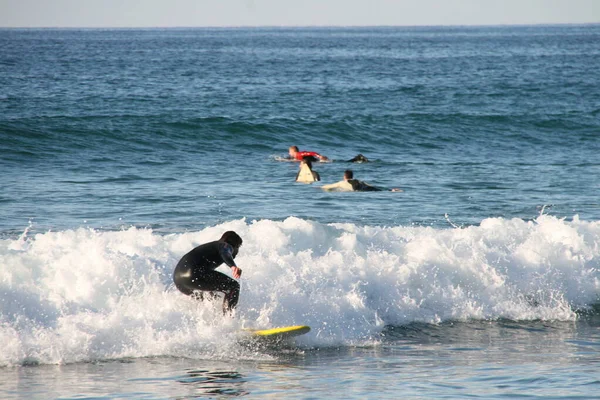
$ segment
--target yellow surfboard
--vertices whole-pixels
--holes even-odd
[[[302,325],[293,326],[279,327],[268,329],[243,329],[254,337],[258,338],[273,339],[281,339],[288,338],[305,334],[310,331],[310,327]]]

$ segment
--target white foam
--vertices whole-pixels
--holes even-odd
[[[83,228],[28,236],[27,230],[19,239],[0,241],[0,341],[4,347],[0,355],[0,366],[28,362],[61,363],[110,358],[154,356],[158,355],[212,358],[259,358],[268,356],[235,344],[242,326],[267,327],[307,323],[314,329],[299,340],[310,345],[350,344],[373,340],[385,325],[454,320],[510,318],[516,320],[575,320],[577,311],[597,303],[600,291],[600,222],[570,221],[543,215],[533,221],[493,218],[467,228],[437,229],[422,227],[379,227],[348,224],[323,224],[291,217],[283,221],[233,221],[196,232],[162,236],[147,229],[131,229],[115,232],[102,232]],[[236,262],[243,269],[241,298],[235,319],[222,319],[219,302],[198,303],[178,292],[171,284],[172,269],[181,256],[195,246],[218,238],[225,230],[236,230],[245,240]]]

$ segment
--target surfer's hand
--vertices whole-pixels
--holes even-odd
[[[231,267],[232,271],[232,274],[235,279],[239,279],[240,278],[242,273],[242,269],[239,268],[235,266],[233,266]]]

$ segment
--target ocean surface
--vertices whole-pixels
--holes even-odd
[[[600,25],[557,26],[194,29],[0,29],[0,397],[4,399],[221,398],[508,398],[599,399],[600,388]],[[171,274],[179,258],[196,245],[216,239],[226,230],[236,230],[245,241],[236,260],[242,270],[240,303],[233,318],[222,318],[219,300],[202,303],[182,295],[172,285]],[[244,341],[242,328],[310,324],[311,332],[288,343],[268,346]],[[299,164],[282,160],[291,144],[328,156],[332,161],[313,165],[323,181],[308,185],[294,182]],[[324,192],[320,186],[341,180],[345,169],[353,169],[355,177],[390,191],[345,193]],[[359,164],[346,162],[360,152],[371,161]]]

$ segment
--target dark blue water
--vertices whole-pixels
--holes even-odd
[[[597,398],[599,353],[597,307],[600,302],[600,25],[501,27],[173,29],[0,29],[0,301],[0,342],[5,343],[0,384],[4,397],[53,398],[284,396],[325,398],[408,397],[508,397]],[[240,350],[221,339],[238,327],[207,322],[209,311],[179,310],[185,300],[168,288],[172,265],[189,248],[227,228],[240,231],[246,241],[239,261],[247,267],[238,321],[267,321],[272,324],[310,323],[314,329],[299,349],[270,352]],[[334,161],[314,164],[323,182],[307,185],[294,182],[298,164],[280,161],[291,144],[326,155]],[[383,188],[401,188],[404,192],[328,193],[319,187],[340,180],[345,169],[352,168],[356,177]],[[361,152],[371,161],[360,165],[344,162]]]
[[[534,218],[545,204],[549,213],[569,218],[576,214],[591,221],[599,218],[600,87],[598,26],[455,28],[71,30],[5,30],[1,31],[0,86],[0,126],[3,178],[1,231],[18,233],[32,221],[35,228],[42,230],[81,226],[116,228],[122,224],[177,231],[243,217],[281,219],[291,215],[328,222],[343,221],[372,224],[446,224],[445,212],[459,224],[475,224],[489,216]],[[358,178],[385,187],[402,187],[404,195],[336,196],[293,184],[297,166],[273,161],[294,144],[345,161],[360,152],[375,162],[353,166]],[[336,162],[316,167],[325,183],[336,182],[350,165]]]

